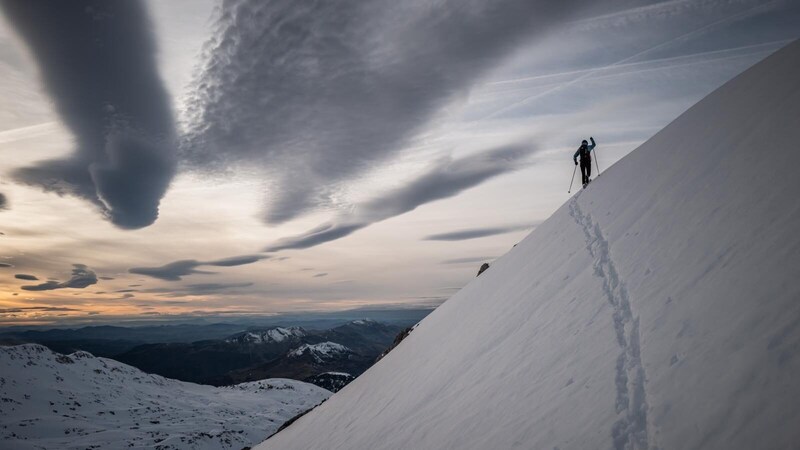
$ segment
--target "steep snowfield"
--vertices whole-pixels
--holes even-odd
[[[261,441],[279,428],[285,421],[321,402],[331,393],[311,384],[292,380],[274,379],[242,384],[226,388],[216,388],[177,381],[143,373],[137,369],[109,359],[95,357],[83,351],[63,356],[35,343],[11,347],[0,347],[0,449],[160,448],[165,449],[239,449]]]
[[[784,449],[800,447],[800,207],[798,181],[800,170],[800,43],[795,42],[718,89],[598,178],[481,275],[426,318],[395,350],[332,398],[257,448],[264,449],[700,449]]]

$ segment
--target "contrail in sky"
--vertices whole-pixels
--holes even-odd
[[[563,89],[574,85],[592,76],[599,71],[623,65],[640,57],[664,48],[677,42],[690,39],[707,31],[718,26],[749,17],[760,12],[759,10],[769,8],[782,1],[780,0],[776,0],[762,5],[755,6],[742,12],[731,15],[669,40],[634,54],[611,64],[595,70],[592,70],[574,79],[537,94],[529,96],[519,101],[500,109],[481,118],[480,120],[485,120],[494,118],[518,107]]]

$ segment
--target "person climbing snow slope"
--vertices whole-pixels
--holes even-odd
[[[590,144],[585,140],[583,140],[581,145],[574,154],[573,159],[576,165],[578,164],[578,157],[580,157],[580,165],[582,176],[582,182],[584,189],[590,181],[591,171],[591,151],[595,148],[596,144],[594,139],[590,136],[591,144]]]

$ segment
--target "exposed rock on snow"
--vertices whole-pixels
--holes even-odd
[[[412,327],[408,327],[400,332],[395,338],[393,342],[390,347],[380,354],[376,360],[376,362],[379,361],[395,348],[412,332],[416,325]]]
[[[800,123],[800,41],[796,41],[716,90],[622,160],[603,173],[514,248],[426,318],[405,341],[345,389],[257,448],[262,449],[561,449],[794,449],[800,441],[800,301],[800,202],[797,198],[797,128]]]
[[[239,449],[261,441],[276,430],[287,420],[325,400],[331,393],[311,384],[285,379],[273,379],[241,384],[225,388],[217,388],[172,380],[148,374],[113,360],[95,357],[85,351],[63,356],[35,343],[9,347],[0,347],[0,448],[19,449],[153,448],[170,449]]]
[[[353,375],[343,372],[323,372],[305,380],[306,381],[326,389],[334,393],[340,390],[355,379]]]

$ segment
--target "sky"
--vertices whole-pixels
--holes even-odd
[[[99,323],[142,318],[221,317],[371,307],[437,306],[474,277],[481,263],[500,257],[568,199],[573,154],[582,139],[596,138],[595,170],[601,173],[713,90],[799,36],[800,4],[792,1],[673,0],[669,1],[394,0],[359,1],[223,0],[25,2],[1,0],[0,11],[0,326]]]

